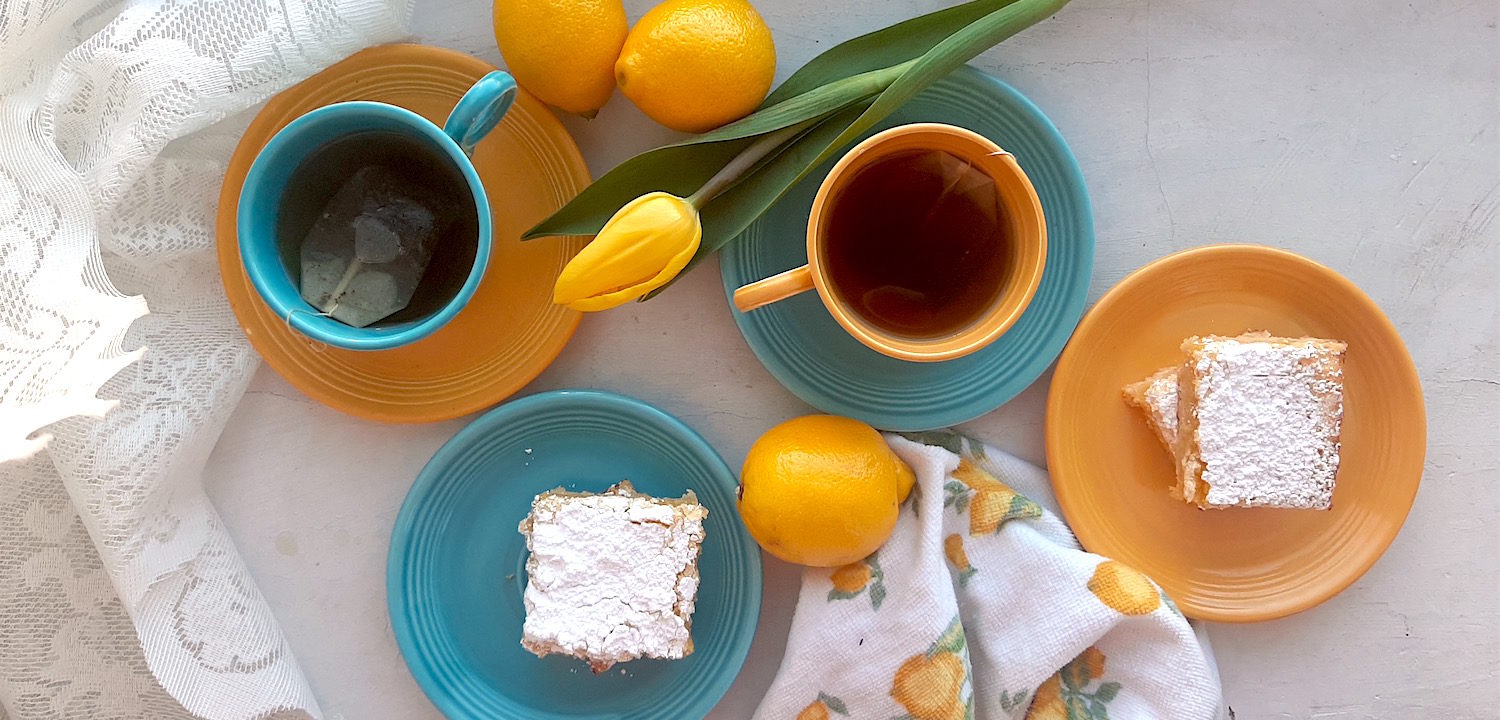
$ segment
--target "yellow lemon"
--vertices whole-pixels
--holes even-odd
[[[565,111],[591,117],[607,102],[615,87],[613,67],[627,34],[626,14],[621,0],[495,0],[493,18],[496,40],[508,69],[520,85],[545,102]]]
[[[623,94],[652,119],[672,129],[694,133],[703,132],[738,119],[755,110],[771,87],[777,63],[771,31],[753,6],[745,0],[666,0],[649,11],[631,30],[614,66],[615,77]]]
[[[1105,605],[1125,615],[1144,615],[1153,612],[1159,607],[1160,597],[1156,588],[1144,575],[1128,566],[1113,560],[1106,560],[1098,565],[1087,586]]]
[[[965,675],[962,659],[950,652],[940,650],[931,656],[917,655],[907,659],[897,670],[890,695],[916,720],[964,720],[967,708],[960,695]]]
[[[878,432],[865,423],[843,417],[816,415],[792,419],[769,430],[750,448],[741,477],[739,509],[749,532],[768,553],[788,562],[817,567],[834,567],[854,563],[870,555],[888,538],[895,525],[899,504],[914,483],[913,472],[895,455]]]

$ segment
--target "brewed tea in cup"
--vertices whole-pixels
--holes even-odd
[[[1014,157],[981,135],[951,125],[920,123],[891,128],[862,141],[836,164],[821,185],[812,207],[807,232],[808,265],[738,288],[733,297],[738,310],[747,311],[814,289],[836,321],[860,342],[888,356],[915,361],[941,361],[973,353],[997,339],[1019,319],[1039,286],[1046,257],[1046,228],[1038,196]]]

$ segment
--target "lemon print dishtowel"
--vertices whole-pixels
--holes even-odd
[[[756,714],[757,720],[861,720],[1211,720],[1224,714],[1216,669],[1194,630],[1155,583],[1127,565],[1083,551],[1057,514],[1045,471],[951,431],[886,437],[917,475],[917,484],[902,509],[892,537],[873,555],[842,567],[806,569],[784,659],[772,686]]]

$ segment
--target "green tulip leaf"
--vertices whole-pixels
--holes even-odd
[[[809,160],[822,152],[831,138],[837,135],[868,106],[868,102],[849,108],[809,129],[785,145],[781,150],[750,170],[737,182],[705,205],[701,212],[703,234],[698,251],[677,278],[680,278],[740,234],[803,177],[817,167]],[[670,282],[640,299],[648,300],[672,286]]]
[[[921,57],[888,87],[863,114],[854,122],[814,162],[814,166],[828,158],[924,90],[932,83],[944,77],[984,51],[1054,13],[1066,4],[1067,0],[1017,0],[970,23],[943,40]]]
[[[562,208],[523,235],[523,239],[557,235],[592,235],[622,206],[647,192],[662,191],[685,197],[694,193],[761,137],[785,129],[788,141],[766,138],[766,142],[783,142],[702,207],[703,241],[686,269],[691,269],[739,235],[801,179],[933,83],[987,49],[1058,11],[1068,0],[974,0],[849,40],[827,51],[796,72],[751,115],[716,130],[633,157],[605,174]],[[671,283],[643,297],[649,300]],[[805,123],[805,130],[786,130]]]
[[[767,97],[761,107],[768,107],[836,80],[856,74],[894,66],[923,55],[944,39],[983,16],[1018,0],[974,0],[959,5],[930,13],[848,40],[829,49],[800,68]]]
[[[547,236],[596,234],[616,211],[634,199],[650,192],[663,191],[685,198],[705,183],[721,168],[750,145],[749,139],[701,145],[696,147],[675,145],[658,148],[631,158],[595,181],[571,201],[523,235],[523,240]]]
[[[596,233],[619,208],[640,195],[655,191],[663,191],[684,197],[693,193],[731,160],[753,143],[753,138],[837,113],[851,106],[867,107],[872,98],[881,93],[904,68],[893,68],[847,78],[798,96],[708,133],[634,156],[601,177],[552,215],[523,234],[523,240],[559,235],[590,235]]]
[[[689,145],[758,136],[825,116],[854,104],[871,99],[883,92],[910,65],[900,64],[844,77],[759,110],[747,117],[678,144]]]
[[[737,185],[706,206],[703,216],[704,240],[685,272],[736,237],[797,182],[934,82],[990,47],[1055,12],[1068,0],[1015,0],[954,33],[914,63],[862,112],[856,115],[852,107],[829,118],[794,141],[795,151],[777,156],[777,172]],[[832,129],[839,125],[845,126],[836,135]]]
[[[704,238],[693,263],[701,261],[739,235],[757,218],[792,187],[817,166],[813,159],[820,155],[832,139],[838,135],[868,108],[866,101],[848,108],[818,124],[789,143],[787,147],[707,204],[703,209]]]

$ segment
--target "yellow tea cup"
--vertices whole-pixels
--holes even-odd
[[[1031,182],[1012,155],[978,133],[946,124],[918,123],[894,127],[862,141],[837,162],[820,186],[811,211],[806,234],[808,264],[741,287],[734,294],[734,304],[743,313],[814,289],[835,320],[851,335],[874,350],[899,359],[924,362],[948,360],[977,351],[1000,337],[1020,318],[1041,283],[1046,255],[1046,229],[1040,201]]]

